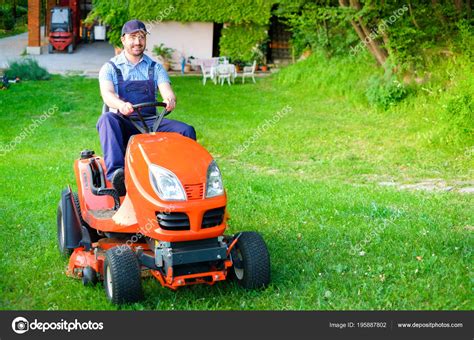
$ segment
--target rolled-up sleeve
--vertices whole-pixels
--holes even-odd
[[[166,71],[160,63],[157,63],[155,67],[155,77],[156,85],[158,86],[159,84],[167,82],[171,84],[170,78],[169,77]]]

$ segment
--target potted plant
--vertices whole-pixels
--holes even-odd
[[[162,42],[160,45],[154,45],[152,50],[155,55],[156,55],[158,60],[163,66],[167,72],[170,68],[170,60],[174,51],[174,49],[167,47],[166,48]]]
[[[236,72],[242,72],[242,70],[245,65],[245,63],[241,60],[237,59],[239,60],[235,60],[233,63],[235,66]]]
[[[265,53],[266,45],[263,43],[258,46],[254,47],[253,51],[252,49],[253,54],[252,56],[253,60],[256,60],[257,64],[261,71],[265,72],[269,70],[266,64],[266,57]]]

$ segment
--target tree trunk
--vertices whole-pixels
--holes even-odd
[[[454,5],[459,15],[461,13],[463,6],[463,1],[461,0],[454,0]]]
[[[15,21],[16,19],[17,14],[16,9],[16,5],[17,1],[15,0],[13,0],[12,3],[12,14]]]
[[[367,47],[369,51],[380,65],[384,65],[387,59],[388,55],[387,51],[374,39],[372,39],[370,30],[368,28],[361,18],[356,20],[352,19],[351,24],[355,30],[357,34],[361,40]],[[350,7],[358,11],[362,9],[362,7],[359,0],[350,0],[350,5],[347,0],[338,0],[341,7]]]
[[[417,29],[420,29],[420,27],[417,22],[413,14],[412,5],[411,7],[411,3],[409,0],[408,5],[410,16],[410,17],[414,25]]]

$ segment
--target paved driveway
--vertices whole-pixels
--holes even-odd
[[[101,66],[112,57],[114,56],[114,48],[107,42],[97,41],[90,44],[79,44],[73,54],[69,54],[62,52],[57,52],[52,54],[48,54],[46,45],[42,47],[43,54],[29,57],[36,59],[41,66],[46,68],[51,73],[78,73],[96,77]],[[27,42],[27,33],[0,39],[0,68],[6,68],[9,61],[21,58],[21,54],[26,50]]]

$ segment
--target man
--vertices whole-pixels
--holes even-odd
[[[110,108],[117,112],[104,112],[98,120],[97,126],[104,155],[104,159],[107,171],[107,177],[121,196],[125,195],[124,174],[124,157],[127,144],[129,139],[132,135],[140,133],[127,117],[137,117],[132,105],[145,102],[155,102],[157,87],[168,112],[176,107],[176,97],[171,87],[169,78],[163,67],[144,54],[147,30],[142,21],[132,19],[123,25],[121,40],[124,48],[122,53],[112,59],[101,68],[99,75],[100,90],[104,103]],[[162,132],[176,132],[195,140],[196,134],[193,127],[181,122],[167,119],[163,119],[158,130]],[[147,125],[151,128],[156,117],[156,108],[143,108],[141,112]]]

